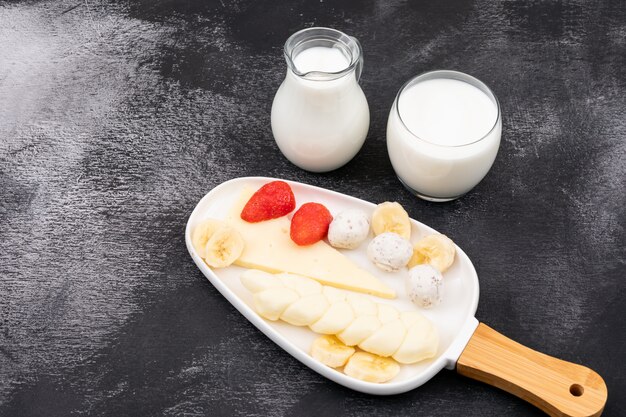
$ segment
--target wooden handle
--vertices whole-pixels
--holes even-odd
[[[480,323],[458,360],[456,369],[459,374],[481,381],[504,390],[536,406],[551,416],[588,417],[601,415],[608,396],[607,388],[602,378],[591,369],[551,357],[526,347],[508,338],[487,326]]]

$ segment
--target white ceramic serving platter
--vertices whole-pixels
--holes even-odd
[[[369,394],[388,395],[406,392],[423,384],[443,368],[454,369],[456,362],[479,323],[474,317],[479,297],[479,287],[477,274],[469,258],[458,246],[454,263],[444,274],[445,290],[443,302],[437,307],[427,310],[416,307],[408,298],[404,287],[407,270],[394,273],[383,272],[374,266],[366,257],[366,249],[370,239],[354,250],[340,250],[345,255],[362,268],[370,272],[396,291],[397,299],[390,300],[369,296],[373,301],[391,304],[401,311],[417,310],[433,321],[441,337],[437,355],[433,359],[410,365],[401,365],[401,371],[393,380],[382,384],[370,383],[355,379],[322,364],[308,355],[310,345],[318,335],[305,327],[297,327],[280,321],[274,322],[263,319],[254,311],[251,293],[242,286],[239,276],[246,269],[234,266],[221,269],[210,269],[196,252],[191,242],[191,233],[195,226],[207,218],[224,219],[246,185],[256,189],[266,183],[277,179],[262,177],[245,177],[227,181],[216,187],[203,197],[190,215],[185,232],[186,245],[196,265],[221,294],[253,324],[273,341],[305,365],[322,375],[346,387]],[[371,214],[376,204],[317,187],[291,181],[286,181],[292,187],[298,207],[307,202],[323,203],[334,214],[349,208],[357,208]],[[412,224],[411,242],[415,242],[422,237],[439,232],[415,220],[411,220]]]

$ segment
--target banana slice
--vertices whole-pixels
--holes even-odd
[[[277,288],[272,288],[256,293],[253,297],[255,308],[259,315],[269,320],[274,321],[278,320],[283,312],[293,303],[301,297],[294,290],[283,287],[279,287]]]
[[[355,349],[347,346],[333,336],[324,335],[316,339],[311,346],[311,356],[326,365],[333,368],[344,366],[350,357],[355,353]]]
[[[280,316],[280,319],[295,326],[305,326],[316,322],[321,318],[329,307],[326,297],[321,293],[303,297],[296,301],[286,308]]]
[[[359,347],[365,351],[385,357],[393,355],[400,347],[406,335],[406,330],[399,318],[383,325],[370,336],[360,343],[359,342]]]
[[[455,244],[446,236],[442,234],[428,235],[416,243],[413,248],[413,255],[408,264],[408,268],[421,264],[427,263],[438,269],[442,274],[451,266],[454,261],[456,250]]]
[[[253,294],[267,289],[279,287],[283,287],[284,285],[281,280],[274,275],[260,270],[248,269],[240,277],[242,283],[246,289],[253,293]]]
[[[210,266],[216,268],[226,267],[230,265],[241,256],[244,248],[244,240],[240,233],[234,228],[227,225],[223,225],[216,230],[207,241],[205,248],[205,262]]]
[[[400,204],[396,202],[386,202],[379,204],[372,214],[372,229],[375,235],[378,235],[387,232],[393,232],[408,240],[411,235],[411,226],[408,214]]]
[[[421,318],[413,323],[408,329],[404,340],[398,349],[393,355],[393,358],[399,362],[405,364],[415,363],[422,360],[434,357],[436,355],[439,340],[437,331],[429,320],[422,316]]]
[[[331,304],[322,317],[317,321],[309,326],[311,330],[317,333],[334,335],[340,332],[348,326],[355,319],[354,311],[346,301],[340,301]]]
[[[349,346],[357,345],[368,337],[381,327],[380,321],[375,315],[366,316],[357,316],[342,332],[337,334],[337,337],[344,343]]]
[[[355,378],[369,382],[381,383],[386,382],[392,379],[400,372],[400,366],[393,359],[387,358],[364,352],[357,352],[350,357],[344,369],[344,373]]]
[[[203,258],[205,257],[205,251],[206,245],[211,236],[221,227],[226,223],[220,220],[214,219],[207,219],[194,228],[192,232],[192,243],[194,248],[199,255]]]

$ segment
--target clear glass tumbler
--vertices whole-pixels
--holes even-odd
[[[468,192],[483,179],[493,164],[500,144],[502,125],[500,106],[494,93],[481,81],[467,74],[455,71],[439,70],[425,73],[409,80],[398,92],[389,116],[387,130],[387,146],[390,159],[397,176],[407,189],[422,199],[439,202],[454,200]]]

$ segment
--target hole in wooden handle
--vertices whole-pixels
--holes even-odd
[[[584,388],[582,385],[578,384],[572,384],[570,387],[570,392],[573,396],[578,397],[582,396],[584,392]]]

